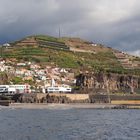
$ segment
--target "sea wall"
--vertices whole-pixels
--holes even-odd
[[[65,96],[71,100],[76,100],[74,101],[79,100],[85,100],[89,99],[89,95],[87,94],[74,94],[60,93],[53,93],[49,95],[52,96]]]
[[[140,100],[113,100],[112,99],[111,104],[116,104],[119,105],[117,104],[123,105],[121,104],[126,105],[140,105]]]
[[[127,104],[132,103],[130,104],[135,103],[133,104],[138,103],[136,104],[140,103],[140,96],[139,94],[127,95],[128,94],[124,95],[106,95],[94,94],[90,94],[89,97],[90,103],[107,103],[120,104],[124,104],[122,103]]]
[[[60,94],[53,93],[49,94],[19,94],[13,95],[13,96],[10,100],[8,97],[6,101],[6,98],[1,98],[1,104],[2,106],[3,102],[6,103],[10,101],[11,103],[11,101],[15,103],[83,103],[100,104],[106,103],[118,105],[140,105],[140,94],[135,94],[129,95],[131,94],[121,95],[109,95],[91,94],[64,94],[66,93]]]
[[[61,93],[57,93],[45,94],[40,93],[36,94],[18,94],[13,96],[12,99],[13,100],[16,102],[25,103],[89,103],[89,95],[87,94],[71,94]]]

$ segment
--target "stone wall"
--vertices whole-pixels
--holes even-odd
[[[125,103],[129,104],[130,103],[134,103],[134,101],[138,103],[140,103],[140,95],[138,94],[128,95],[130,94],[126,95],[128,94],[124,95],[106,95],[94,94],[90,94],[89,97],[90,103],[116,103],[116,104],[120,102],[120,104],[124,102]]]
[[[89,95],[87,94],[72,94],[58,93],[52,93],[54,94],[50,94],[50,96],[65,96],[71,100],[76,100],[74,101],[79,100],[85,100],[89,99]]]
[[[44,94],[40,93],[38,94],[17,94],[12,97],[12,100],[16,101],[14,102],[27,103],[89,103],[89,95],[87,94],[72,94],[58,93]]]

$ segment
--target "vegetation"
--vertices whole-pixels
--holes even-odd
[[[38,40],[42,40],[47,41],[57,42],[64,43],[63,39],[59,38],[51,37],[53,36],[40,35],[35,35],[37,36],[33,36]]]
[[[129,74],[140,75],[140,70],[138,69],[124,69],[116,57],[113,53],[111,49],[106,50],[98,52],[98,53],[78,52],[73,52],[54,48],[50,47],[49,46],[44,48],[40,47],[29,46],[26,46],[22,47],[15,47],[12,49],[4,49],[3,52],[3,57],[8,58],[15,58],[20,61],[20,60],[29,61],[33,61],[37,63],[41,63],[50,65],[54,64],[53,65],[65,68],[73,68],[78,70],[82,69],[87,70],[93,70],[96,72],[105,71],[103,72],[110,73]],[[64,40],[59,38],[56,38],[48,36],[41,35],[40,35],[33,36],[37,39],[35,40],[51,41],[56,42],[62,44],[64,43]],[[139,61],[139,58],[135,59]]]
[[[22,78],[20,77],[13,77],[15,78],[11,79],[11,82],[14,84],[22,84],[23,82]]]
[[[34,85],[34,81],[30,80],[24,80],[20,77],[13,77],[11,80],[12,83],[15,84],[22,84],[26,83],[27,84]]]
[[[23,47],[15,48],[12,50],[5,50],[4,55],[5,57],[12,58],[22,59],[30,61],[40,62],[53,63],[61,67],[65,67],[76,68],[85,67],[89,66],[93,68],[100,68],[98,67],[105,68],[110,68],[110,66],[116,67],[120,67],[120,65],[117,61],[116,59],[111,52],[99,53],[99,54],[81,53],[76,53],[68,51],[54,50],[47,48],[37,48],[26,46],[28,47]]]

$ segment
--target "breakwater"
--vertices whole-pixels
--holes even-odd
[[[138,94],[130,94],[126,95],[128,94],[120,95],[105,95],[95,94],[91,94],[90,96],[89,94],[90,103],[110,103],[115,104],[113,103],[118,104],[133,104],[137,103],[135,104],[140,104],[140,95]]]
[[[140,95],[119,95],[108,95],[90,94],[73,94],[57,93],[45,94],[39,93],[41,94],[17,94],[12,96],[11,99],[12,100],[2,100],[0,101],[0,105],[7,105],[7,102],[9,106],[11,103],[17,105],[20,103],[20,105],[31,104],[36,106],[38,105],[45,104],[45,105],[50,103],[51,104],[71,104],[78,105],[78,104],[82,105],[82,104],[87,107],[87,105],[89,106],[91,105],[92,107],[90,108],[140,108]]]
[[[70,94],[62,93],[58,93],[44,94],[41,93],[37,94],[17,94],[12,97],[12,100],[16,101],[14,102],[27,103],[89,103],[89,95],[87,94]]]

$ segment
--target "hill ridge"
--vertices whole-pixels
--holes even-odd
[[[140,65],[140,58],[132,56],[120,51],[104,46],[104,45],[91,42],[78,38],[58,38],[50,36],[41,35],[37,35],[33,36],[33,35],[12,43],[11,45],[11,49],[4,49],[4,54],[5,58],[16,58],[20,60],[24,60],[35,61],[42,63],[46,62],[46,64],[52,64],[57,65],[63,67],[77,68],[80,69],[85,68],[89,69],[102,70],[109,71],[117,73],[133,73],[130,71],[136,71],[136,73],[139,73]]]

